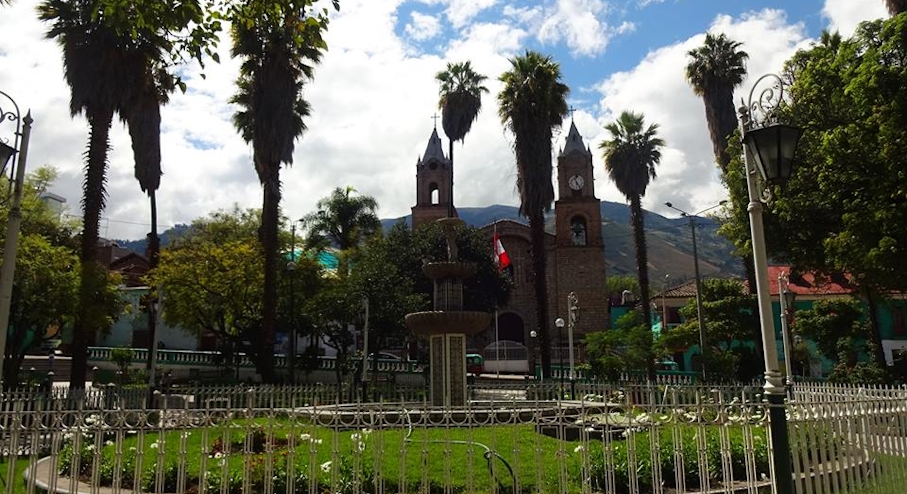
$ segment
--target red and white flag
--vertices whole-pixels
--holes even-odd
[[[498,266],[500,271],[510,270],[511,266],[511,262],[501,242],[499,235],[495,232],[493,237],[494,257],[494,261]]]

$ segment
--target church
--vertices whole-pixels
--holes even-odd
[[[568,328],[559,331],[555,324],[557,317],[568,320],[568,295],[574,292],[579,310],[573,337],[578,361],[582,361],[581,337],[589,332],[605,330],[610,326],[609,301],[607,290],[600,201],[594,194],[594,174],[591,151],[584,141],[572,121],[566,141],[557,158],[557,196],[554,206],[554,231],[546,233],[548,299],[550,320],[542,325],[547,326],[553,347],[552,362],[567,361]],[[535,346],[530,340],[532,332],[538,327],[536,304],[530,272],[530,234],[528,224],[510,220],[502,220],[481,227],[488,237],[489,250],[496,232],[513,265],[514,287],[507,305],[498,309],[496,326],[488,329],[469,345],[478,352],[495,341],[495,330],[499,340],[510,340],[531,348]],[[445,157],[440,137],[434,128],[424,154],[416,162],[416,203],[412,208],[412,225],[414,229],[451,213],[456,217],[456,209],[452,207],[452,170],[449,158]]]

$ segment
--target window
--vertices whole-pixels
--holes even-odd
[[[436,205],[440,204],[440,191],[438,185],[435,183],[431,183],[429,186],[431,202],[432,205]]]
[[[578,246],[586,246],[586,223],[583,217],[576,216],[571,221],[570,232],[573,245]]]

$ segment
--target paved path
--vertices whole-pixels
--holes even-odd
[[[38,461],[24,472],[26,482],[33,477],[36,487],[50,493],[65,494],[133,494],[134,491],[127,489],[122,489],[115,490],[109,487],[93,486],[87,483],[79,481],[73,485],[71,478],[58,475],[54,463],[53,458],[47,457]]]

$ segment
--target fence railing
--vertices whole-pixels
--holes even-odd
[[[410,493],[451,492],[478,493],[530,492],[547,493],[770,493],[773,474],[767,411],[760,386],[645,386],[577,382],[570,397],[558,382],[472,385],[468,407],[431,408],[425,389],[391,387],[363,402],[358,390],[345,385],[188,387],[157,395],[154,407],[145,407],[146,392],[109,386],[74,392],[66,389],[24,390],[0,395],[0,489],[8,493],[54,492],[257,493]],[[907,484],[907,389],[797,384],[786,407],[796,494],[852,493],[903,493]]]

